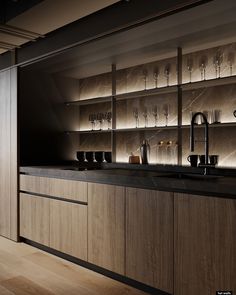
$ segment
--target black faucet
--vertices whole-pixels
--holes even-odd
[[[204,138],[205,146],[205,166],[208,166],[209,148],[209,137],[208,126],[208,122],[206,117],[202,112],[198,112],[194,114],[191,121],[190,138],[190,149],[192,153],[194,150],[194,146],[195,142],[194,137],[194,125],[196,118],[196,117],[201,116],[203,119],[205,126],[205,140]]]

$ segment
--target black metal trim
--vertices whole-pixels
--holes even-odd
[[[108,270],[88,262],[84,261],[80,259],[61,252],[33,241],[22,237],[20,237],[20,241],[32,246],[49,253],[69,261],[96,272],[123,283],[124,283],[135,288],[143,291],[149,294],[158,295],[171,295],[171,294],[155,288],[149,286],[134,280]]]
[[[22,193],[35,196],[40,197],[51,199],[57,200],[65,202],[78,204],[83,205],[88,205],[88,203],[86,202],[74,200],[64,198],[56,197],[44,194],[37,193],[25,191],[24,190],[20,190],[20,193]]]

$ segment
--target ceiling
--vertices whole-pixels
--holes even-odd
[[[177,52],[177,47],[182,47],[184,53],[192,52],[231,43],[236,41],[236,35],[235,31],[236,25],[236,0],[215,0],[206,4],[199,6],[133,28],[71,49],[40,61],[31,65],[31,68],[76,79],[95,75],[111,71],[111,64],[116,64],[117,68],[120,69],[140,64],[140,60],[144,63],[152,62],[157,60],[176,56]]]
[[[43,38],[48,33],[86,16],[113,4],[121,0],[42,0],[2,0],[0,6],[0,54],[18,47],[30,41],[35,41],[39,38]]]

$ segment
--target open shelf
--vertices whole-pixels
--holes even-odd
[[[107,102],[111,102],[112,98],[112,96],[103,96],[105,97],[100,97],[92,98],[84,100],[80,100],[74,101],[65,102],[65,105],[68,106],[69,106],[73,105],[78,106],[86,105],[95,104]]]
[[[132,128],[126,128],[114,129],[115,132],[128,132],[132,131],[130,132],[139,131],[153,131],[162,129],[169,130],[177,129],[179,127],[176,125],[174,126],[162,126],[152,127],[148,127]]]
[[[189,90],[193,90],[197,89],[210,87],[224,85],[232,84],[236,83],[236,76],[230,76],[228,77],[218,78],[207,80],[194,82],[183,84],[182,85],[182,89],[185,91]]]
[[[135,99],[133,98],[145,97],[154,95],[163,94],[173,93],[177,92],[177,86],[175,85],[173,86],[169,86],[157,88],[148,89],[146,90],[136,91],[128,93],[118,94],[114,96],[117,101],[122,100]]]
[[[109,133],[113,130],[111,129],[108,129],[104,130],[86,130],[70,131],[66,131],[67,134],[75,133],[80,134],[92,134],[105,133]]]
[[[228,123],[215,123],[207,125],[209,126],[209,128],[225,127],[236,127],[236,122],[230,122]],[[194,127],[199,128],[204,128],[205,125],[203,124],[197,124],[199,125],[194,125]],[[181,128],[190,128],[190,125],[182,125]]]

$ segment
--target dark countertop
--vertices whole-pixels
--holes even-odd
[[[232,176],[210,175],[206,176],[202,175],[203,170],[198,168],[197,172],[201,174],[196,174],[196,168],[178,166],[166,167],[168,166],[160,167],[155,166],[155,170],[150,164],[150,167],[141,167],[135,170],[135,166],[129,167],[131,166],[114,165],[110,164],[100,170],[87,170],[83,171],[69,170],[74,168],[70,166],[34,166],[20,167],[20,173],[38,176],[58,178],[90,182],[116,185],[164,191],[189,193],[209,196],[213,196],[231,198],[236,198],[236,176]]]

